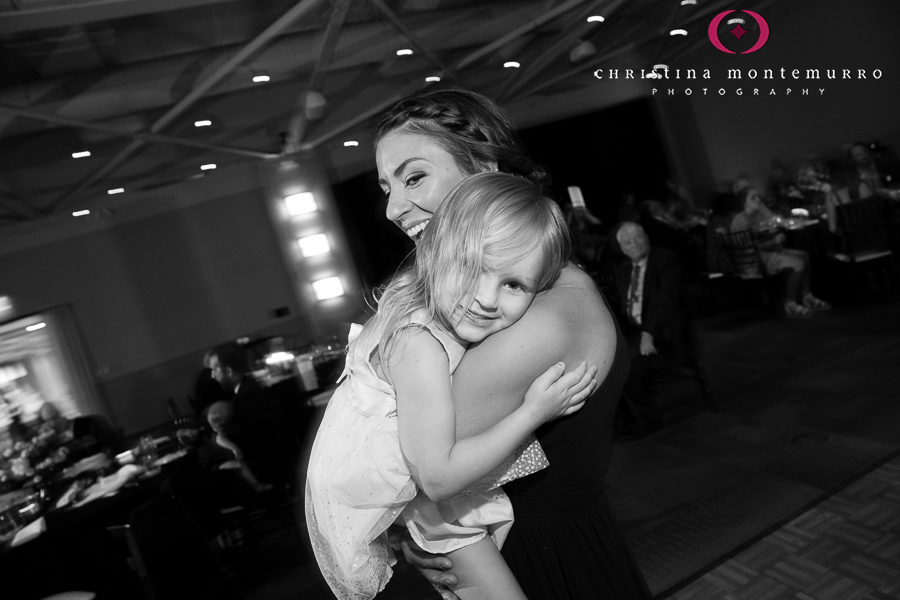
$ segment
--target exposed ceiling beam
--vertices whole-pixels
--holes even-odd
[[[203,95],[217,84],[236,68],[260,50],[263,46],[289,27],[298,19],[317,5],[322,0],[301,0],[243,47],[205,79],[198,84],[183,98],[152,124],[149,129],[151,133],[155,133],[172,122],[199,100]],[[56,210],[68,200],[74,197],[117,168],[145,143],[141,140],[134,140],[102,167],[81,181],[76,187],[60,196],[51,206],[51,210]]]
[[[405,37],[413,46],[424,54],[440,71],[442,75],[452,76],[452,72],[443,63],[422,41],[415,33],[401,22],[393,11],[381,0],[369,0],[385,17],[399,33]]]
[[[569,0],[547,12],[505,35],[491,43],[486,45],[477,51],[472,53],[457,63],[454,68],[460,70],[475,62],[512,41],[540,27],[549,21],[565,13],[586,1],[587,0]]]
[[[278,153],[272,153],[223,145],[214,144],[191,140],[178,137],[139,131],[128,131],[101,124],[87,122],[16,106],[0,103],[0,113],[4,112],[13,115],[75,128],[101,132],[114,136],[131,138],[137,140],[197,148],[221,153],[253,158],[267,159],[277,157]]]
[[[20,197],[4,186],[0,185],[0,197],[2,197],[2,205],[5,210],[16,214],[24,218],[36,218],[41,216],[41,211]],[[9,220],[16,220],[10,217],[3,217]]]
[[[511,32],[471,53],[450,67],[451,70],[457,72],[513,40],[526,34],[562,14],[581,4],[587,0],[569,0]],[[392,105],[406,95],[422,87],[426,83],[422,82],[408,88],[403,92],[391,95],[382,100],[371,105],[368,109],[361,112],[354,118],[346,120],[320,135],[315,139],[302,145],[301,150],[311,150],[335,137],[343,132],[356,126],[366,121]]]
[[[214,4],[220,4],[228,0],[154,0],[150,2],[143,0],[93,0],[95,1],[62,3],[54,6],[0,13],[0,34],[20,33],[66,27],[70,26],[183,9]]]
[[[531,83],[548,66],[558,59],[561,55],[566,54],[571,50],[575,41],[588,31],[597,27],[595,24],[586,22],[586,18],[596,9],[597,2],[592,2],[580,12],[577,19],[581,24],[573,29],[563,32],[553,44],[543,51],[539,57],[522,72],[518,73],[516,77],[509,79],[505,87],[498,95],[498,101],[505,101],[514,95],[520,90]],[[607,19],[627,0],[617,0],[612,4],[603,8],[604,15]]]
[[[350,0],[339,0],[333,7],[322,40],[321,47],[306,90],[302,92],[298,100],[298,105],[290,119],[282,153],[291,154],[298,151],[306,130],[309,118],[307,111],[309,98],[308,93],[312,91],[318,92],[321,88],[324,75],[330,64],[342,30],[350,4]]]

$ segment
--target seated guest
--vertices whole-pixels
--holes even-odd
[[[226,394],[219,383],[212,375],[212,365],[213,351],[210,350],[203,354],[202,363],[203,367],[199,374],[195,383],[193,396],[191,396],[190,401],[191,406],[196,416],[202,420],[205,420],[205,410],[213,403],[224,398]]]
[[[232,343],[215,347],[210,362],[213,376],[233,403],[234,413],[229,435],[243,451],[247,461],[258,475],[269,481],[285,483],[295,460],[290,442],[290,428],[279,405],[272,396],[269,389],[260,385],[251,374],[245,351],[239,345]]]
[[[642,226],[648,237],[652,246],[666,249],[675,254],[683,266],[693,273],[697,273],[703,270],[703,253],[702,248],[683,225],[688,228],[687,222],[682,223],[676,219],[669,207],[678,207],[675,214],[681,214],[681,206],[674,201],[668,206],[656,200],[645,200],[638,206],[643,216],[641,220]]]
[[[269,490],[273,486],[260,482],[253,472],[245,457],[244,453],[231,437],[231,429],[233,425],[234,407],[232,401],[222,400],[215,402],[207,408],[207,421],[212,431],[208,443],[201,444],[198,450],[198,458],[203,466],[211,470],[235,470],[243,481],[255,492],[261,492]]]
[[[868,198],[874,196],[890,197],[890,192],[888,188],[889,179],[893,179],[893,173],[888,173],[891,169],[885,165],[879,165],[868,146],[858,141],[850,145],[848,152],[848,160],[844,167],[837,174],[836,188],[845,201],[853,201]]]
[[[829,304],[813,295],[811,291],[809,256],[805,251],[785,248],[786,236],[778,227],[776,216],[765,205],[756,189],[750,186],[741,188],[736,197],[736,207],[728,230],[732,232],[752,230],[763,268],[770,275],[784,271],[788,272],[783,303],[783,315],[788,318],[802,318],[811,316],[813,311],[830,309]]]
[[[676,256],[668,250],[651,246],[649,239],[642,226],[634,222],[624,222],[616,228],[615,237],[626,259],[618,267],[614,298],[622,329],[628,342],[632,361],[631,371],[625,389],[622,407],[623,434],[627,437],[637,437],[651,432],[659,427],[661,420],[654,380],[663,370],[681,367],[691,362],[691,352],[683,300],[683,270]]]

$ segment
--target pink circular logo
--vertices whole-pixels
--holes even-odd
[[[719,35],[719,25],[730,14],[737,11],[727,10],[716,15],[709,24],[708,31],[708,36],[712,44],[720,51],[731,54],[747,54],[755,52],[764,46],[769,36],[769,26],[765,19],[756,12],[748,10],[740,11],[750,16],[756,23],[758,27],[758,38],[748,49],[737,52],[726,47]],[[735,26],[727,31],[738,41],[751,31],[744,26],[744,19],[740,18],[730,19],[727,23]]]

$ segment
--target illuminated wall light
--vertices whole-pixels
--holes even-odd
[[[113,195],[120,194],[125,192],[125,189],[120,187],[121,188],[116,188],[108,189],[107,192],[108,195]]]
[[[312,257],[328,253],[331,249],[326,234],[315,234],[298,239],[297,242],[303,257]]]
[[[85,209],[82,210],[72,211],[72,216],[75,217],[88,216],[91,212],[92,211]]]
[[[208,127],[212,125],[212,121],[210,120],[199,120],[194,122],[194,126],[199,128],[200,127]]]
[[[355,140],[347,140],[343,142],[343,146],[346,147],[357,147],[359,144],[359,142]]]
[[[508,61],[503,64],[504,69],[505,68],[518,68],[520,67],[520,63],[516,61]]]
[[[670,31],[670,36],[685,36],[689,33],[684,29],[674,29]]]
[[[257,74],[252,77],[252,82],[255,83],[265,83],[270,81],[270,76],[265,74]]]
[[[14,309],[13,302],[11,297],[6,295],[0,295],[0,317],[3,317],[12,313]]]
[[[92,156],[90,151],[79,151],[78,152],[74,152],[71,156],[76,159],[79,158],[83,158]]]
[[[396,51],[396,55],[399,56],[406,56],[413,55],[414,51],[412,49],[406,48],[402,48],[404,49],[399,49]]]
[[[599,22],[601,23],[605,21],[605,17],[598,15],[587,16],[587,22]]]
[[[208,163],[210,164],[205,164],[201,165],[200,169],[204,171],[217,169],[217,165],[214,163]]]
[[[310,192],[303,192],[290,195],[284,198],[285,205],[289,214],[293,216],[305,214],[313,212],[317,210],[317,206],[314,195]]]
[[[46,323],[44,322],[40,322],[35,324],[27,326],[25,329],[26,331],[31,332],[36,331],[42,329],[46,327]]]
[[[441,81],[441,77],[437,76],[429,76],[425,78],[425,81],[429,83],[434,83],[439,82]]]
[[[307,258],[311,256],[317,256],[331,252],[331,244],[328,243],[328,237],[323,233],[319,233],[297,239],[297,245],[300,246],[300,254]]]
[[[312,284],[316,298],[321,301],[338,297],[344,294],[344,289],[339,277],[330,277],[314,281]]]
[[[295,356],[293,353],[284,351],[277,351],[279,352],[274,352],[265,356],[264,361],[266,365],[277,365],[290,362],[294,360]]]

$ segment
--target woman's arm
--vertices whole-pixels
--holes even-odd
[[[542,423],[571,411],[573,405],[580,406],[592,388],[591,381],[594,374],[584,366],[563,376],[564,366],[558,365],[538,378],[527,402],[488,430],[466,439],[457,440],[455,410],[451,393],[448,358],[439,342],[426,330],[414,329],[397,346],[391,357],[388,374],[397,392],[398,426],[401,446],[414,478],[420,489],[432,500],[446,499],[469,487],[494,469],[522,443],[528,435]]]
[[[587,275],[572,268],[566,268],[558,284],[547,293],[538,295],[525,315],[514,325],[487,338],[480,344],[467,351],[455,373],[452,386],[457,418],[457,437],[462,438],[484,431],[519,407],[531,382],[549,366],[559,361],[572,365],[585,361],[598,367],[597,383],[604,380],[612,364],[617,340],[615,323],[594,284]]]

